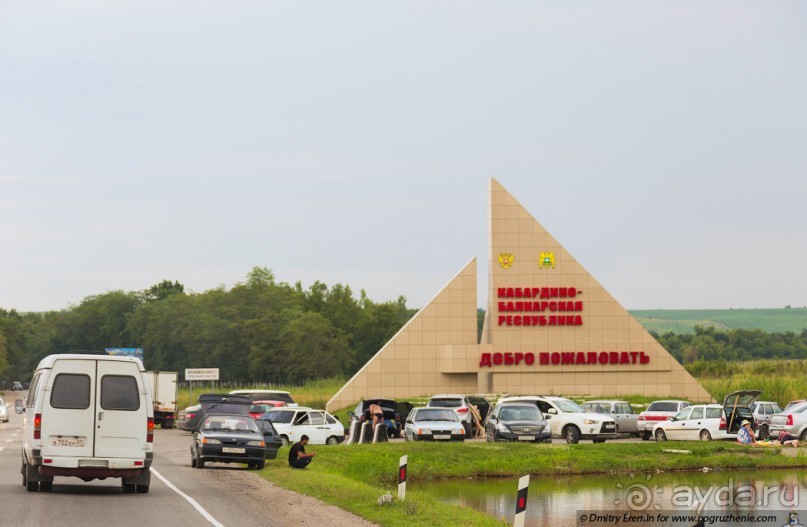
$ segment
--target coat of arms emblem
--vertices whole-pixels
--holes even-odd
[[[541,252],[539,260],[539,269],[555,269],[555,257],[553,252]]]
[[[498,257],[498,261],[500,266],[504,269],[508,269],[512,266],[514,262],[514,258],[513,254],[509,253],[501,253]]]

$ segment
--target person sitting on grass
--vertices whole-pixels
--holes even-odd
[[[788,433],[782,432],[778,437],[776,441],[783,446],[791,446],[795,448],[799,446],[799,440],[794,436]]]
[[[743,444],[745,445],[756,446],[757,443],[752,429],[748,420],[743,420],[741,423],[741,427],[738,432],[737,437],[737,443]]]
[[[305,469],[312,459],[316,454],[315,452],[307,453],[305,451],[305,447],[309,441],[309,437],[303,434],[299,442],[293,444],[289,453],[289,464],[292,468]]]

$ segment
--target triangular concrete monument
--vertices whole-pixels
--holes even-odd
[[[579,396],[611,396],[638,395],[684,398],[691,401],[712,401],[712,397],[496,180],[491,180],[489,191],[489,298],[481,340],[477,339],[476,259],[470,262],[377,353],[326,405],[329,410],[343,408],[369,397],[407,398],[442,393],[495,393]]]

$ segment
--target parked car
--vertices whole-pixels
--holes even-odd
[[[484,421],[485,417],[479,409],[479,403],[489,408],[490,404],[484,397],[474,396],[473,399],[477,402],[471,401],[472,397],[461,394],[442,394],[435,395],[427,402],[427,407],[431,407],[450,408],[455,412],[462,423],[465,429],[466,436],[473,437],[474,422],[470,408],[473,404],[480,414],[479,424],[481,425]]]
[[[193,431],[200,421],[201,419],[201,405],[198,404],[187,407],[179,412],[175,423],[177,428],[188,431]]]
[[[194,440],[191,446],[191,466],[200,469],[205,467],[206,462],[239,463],[245,463],[250,468],[263,469],[265,465],[266,451],[266,444],[262,433],[256,421],[249,415],[208,413],[194,433]]]
[[[587,412],[578,404],[568,399],[554,396],[520,396],[516,397],[505,397],[499,400],[499,403],[506,403],[515,402],[535,404],[541,411],[545,418],[550,421],[553,437],[565,439],[567,443],[573,444],[578,443],[581,439],[590,440],[596,443],[601,443],[607,440],[616,438],[616,421],[611,417],[606,415]]]
[[[22,383],[16,381],[12,383],[12,391],[18,391],[16,390],[23,391],[24,389]]]
[[[317,410],[305,407],[281,407],[270,410],[262,415],[259,420],[266,420],[271,421],[284,446],[299,441],[302,435],[308,435],[310,444],[322,444],[335,445],[344,441],[345,435],[344,427],[334,416],[323,410]]]
[[[607,414],[614,418],[617,424],[617,433],[635,434],[638,438],[638,416],[633,410],[631,406],[628,402],[619,400],[596,400],[586,402],[581,405],[586,411],[601,414]]]
[[[284,401],[254,401],[250,408],[249,415],[256,419],[260,418],[261,415],[274,408],[288,406]]]
[[[757,401],[750,406],[757,423],[758,429],[758,439],[765,439],[769,434],[771,419],[774,414],[782,413],[782,410],[776,402],[766,401]]]
[[[802,400],[798,400],[790,401],[786,406],[783,411],[785,411],[785,412],[792,407],[798,405],[802,403],[807,402],[807,400],[803,399]]]
[[[758,428],[754,415],[751,409],[751,405],[758,400],[759,396],[762,392],[758,390],[740,390],[729,394],[724,397],[723,404],[727,426],[727,432],[731,439],[735,439],[743,420],[748,420],[751,424],[751,428],[756,432]]]
[[[694,405],[686,407],[677,414],[665,421],[661,421],[655,425],[652,433],[656,441],[677,440],[715,440],[730,439],[727,430],[724,410],[721,404],[710,404],[708,405]],[[731,438],[736,438],[736,432]]]
[[[397,402],[393,399],[379,398],[369,398],[358,403],[354,411],[348,413],[350,421],[358,421],[362,423],[366,421],[372,421],[372,416],[370,415],[369,406],[374,403],[380,406],[384,415],[384,420],[387,427],[388,435],[394,437],[400,437],[403,427],[403,423],[406,419],[413,406],[410,402]]]
[[[552,430],[549,423],[540,410],[537,405],[524,403],[509,403],[505,402],[496,405],[486,421],[485,428],[487,442],[504,441],[523,441],[552,443]]]
[[[195,405],[180,411],[176,423],[177,427],[183,430],[194,432],[205,415],[212,412],[219,413],[228,413],[238,415],[249,415],[249,411],[252,404],[252,400],[246,396],[216,393],[203,394],[198,397],[199,405]]]
[[[1,396],[0,399],[0,422],[4,422],[5,423],[9,422],[9,413],[8,408],[5,401]]]
[[[788,433],[796,437],[802,441],[807,441],[807,402],[803,402],[785,409],[782,413],[771,416],[771,420],[769,432],[772,437],[778,436],[782,433]]]
[[[743,390],[730,393],[724,399],[722,404],[696,405],[684,409],[669,420],[656,424],[653,431],[654,438],[658,441],[671,440],[699,440],[724,439],[735,440],[744,420],[749,420],[752,430],[756,431],[758,427],[750,407],[762,392],[754,390]],[[715,412],[714,408],[720,409]]]
[[[660,400],[651,402],[648,406],[647,409],[639,414],[637,420],[637,432],[643,440],[649,440],[653,435],[653,429],[657,423],[667,420],[676,415],[685,408],[691,406],[691,403],[681,400]]]
[[[230,394],[247,396],[254,401],[263,400],[276,400],[285,402],[288,407],[297,407],[298,405],[293,399],[288,391],[261,389],[256,389],[254,390],[233,390],[229,392]]]
[[[423,407],[412,409],[407,417],[404,427],[404,437],[406,441],[464,441],[466,436],[464,426],[454,411],[449,408]]]

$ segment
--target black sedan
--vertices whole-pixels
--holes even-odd
[[[551,427],[539,409],[533,405],[507,403],[497,405],[488,417],[486,424],[486,438],[487,442],[500,441],[523,441],[552,443]]]
[[[267,454],[266,441],[260,427],[254,419],[247,415],[221,414],[206,414],[194,434],[194,440],[191,447],[191,466],[195,468],[204,468],[206,462],[241,463],[247,464],[249,468],[264,469]],[[275,458],[277,454],[276,448],[274,454]]]

